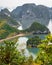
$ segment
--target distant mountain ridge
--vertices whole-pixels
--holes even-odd
[[[46,26],[48,25],[50,18],[52,18],[52,8],[47,7],[42,5],[37,5],[33,3],[27,3],[29,4],[25,4],[21,6],[16,7],[16,9],[15,9],[11,12],[7,9],[6,8],[0,11],[0,19],[4,19],[3,18],[8,20],[9,25],[16,26],[18,27],[20,22],[21,26],[22,24],[23,29],[26,29],[30,27],[33,22],[37,22]],[[12,23],[12,21],[13,21],[13,22]]]
[[[41,5],[36,5],[32,3],[30,4],[25,4],[22,6],[20,6],[13,10],[11,13],[14,19],[17,19],[15,20],[20,21],[24,29],[25,29],[31,26],[31,24],[35,21],[36,21],[44,25],[47,25],[48,24],[50,19],[50,15],[48,7]]]

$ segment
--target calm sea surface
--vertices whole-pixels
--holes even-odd
[[[48,35],[46,34],[36,34],[32,35],[26,36],[28,39],[33,37],[38,36],[42,39],[46,39],[44,38]],[[27,48],[29,52],[32,52],[33,54],[37,54],[39,50],[39,48]]]

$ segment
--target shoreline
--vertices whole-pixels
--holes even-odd
[[[24,34],[25,33],[21,34],[23,33],[10,37],[3,39],[0,40],[0,43],[7,40],[13,39],[17,37],[27,36],[28,35],[33,34],[31,33],[30,33],[26,34],[28,33]]]
[[[0,43],[7,40],[13,39],[17,37],[21,37],[30,35],[36,35],[37,34],[34,34],[31,32],[29,33],[21,33],[17,35],[10,37],[3,39],[0,40]],[[37,36],[38,35],[39,35],[38,33]],[[41,33],[40,35],[42,35]],[[44,34],[43,33],[43,35],[44,35]]]

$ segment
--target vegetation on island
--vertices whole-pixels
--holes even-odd
[[[30,47],[37,47],[37,45],[41,44],[41,38],[38,36],[34,36],[36,37],[29,38],[27,42],[27,46]]]
[[[34,22],[30,27],[23,31],[24,32],[29,32],[38,33],[45,34],[48,33],[46,34],[50,33],[48,28],[45,26],[37,22]]]

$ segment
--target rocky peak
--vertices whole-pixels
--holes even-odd
[[[11,12],[14,19],[21,22],[21,23],[23,27],[23,28],[27,28],[35,21],[36,21],[44,25],[47,25],[49,22],[50,17],[48,7],[41,5],[36,5],[32,3],[28,3],[26,4],[25,4],[16,8],[16,9]]]

